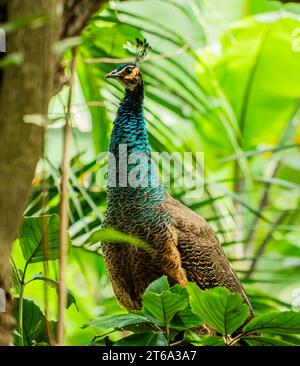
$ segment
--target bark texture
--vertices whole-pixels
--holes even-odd
[[[0,345],[8,345],[11,341],[10,332],[15,323],[11,315],[13,304],[9,291],[11,286],[10,257],[13,242],[16,238],[22,222],[23,213],[30,196],[31,184],[34,175],[37,162],[42,153],[44,141],[43,128],[34,122],[41,122],[47,117],[48,103],[53,93],[54,83],[60,63],[58,58],[52,51],[53,43],[65,37],[78,35],[90,17],[106,0],[25,0],[8,0],[4,3],[7,21],[12,21],[19,18],[25,18],[37,15],[46,15],[48,20],[44,24],[37,27],[24,27],[9,35],[6,42],[8,54],[14,52],[20,52],[23,56],[23,62],[21,66],[8,68],[1,72],[0,85],[0,288],[5,289],[7,302],[6,312],[0,313]]]

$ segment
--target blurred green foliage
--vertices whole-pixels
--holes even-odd
[[[89,344],[96,336],[93,326],[80,328],[92,319],[126,312],[116,302],[104,266],[99,242],[89,239],[100,229],[106,205],[104,170],[107,165],[106,158],[98,159],[99,153],[107,151],[112,124],[119,100],[123,94],[121,87],[104,79],[104,75],[123,59],[132,59],[134,38],[147,38],[153,50],[141,67],[145,82],[145,112],[152,150],[162,152],[205,152],[205,182],[203,194],[192,200],[186,195],[193,187],[170,188],[169,193],[206,218],[216,231],[227,255],[245,286],[257,315],[280,310],[300,310],[300,242],[299,238],[300,158],[300,39],[300,6],[295,4],[282,5],[277,1],[253,0],[158,0],[138,1],[130,0],[122,3],[113,2],[90,20],[80,39],[72,40],[59,48],[60,52],[78,44],[77,72],[73,96],[71,114],[73,138],[71,168],[69,183],[70,205],[70,248],[67,279],[68,287],[74,298],[67,311],[67,343],[71,345]],[[66,86],[51,102],[49,108],[49,124],[45,156],[39,163],[33,185],[32,197],[25,213],[26,219],[13,253],[14,273],[14,295],[20,299],[21,287],[24,291],[23,330],[27,335],[28,312],[39,316],[34,331],[24,337],[23,344],[44,343],[46,338],[39,331],[45,312],[52,326],[56,320],[57,295],[55,286],[48,286],[58,281],[58,264],[50,242],[51,261],[29,260],[28,251],[41,239],[32,237],[27,223],[38,225],[37,233],[44,221],[32,218],[43,216],[55,218],[59,211],[60,195],[59,191],[63,125],[65,120],[68,91]],[[174,319],[174,315],[183,311],[178,301],[170,304],[171,320],[183,329],[192,328],[188,317]],[[166,337],[159,331],[139,339],[142,344],[164,343]],[[219,338],[208,338],[204,341],[190,334],[193,343],[220,344]],[[144,294],[144,305],[154,302],[157,295]],[[121,339],[123,330],[109,336],[113,341]],[[48,238],[56,237],[49,222]],[[176,296],[169,288],[165,299]],[[65,63],[70,62],[70,52],[65,52]],[[252,344],[262,344],[261,340],[251,339]],[[164,171],[160,171],[162,182],[166,179]],[[20,333],[16,334],[16,343],[20,344]],[[159,319],[159,315],[148,310],[149,314]],[[267,337],[264,344],[275,342]],[[135,332],[131,342],[138,342]],[[293,335],[291,343],[300,342]],[[108,327],[100,323],[100,331]],[[286,334],[284,341],[290,342]]]

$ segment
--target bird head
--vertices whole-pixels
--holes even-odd
[[[142,74],[138,67],[138,66],[145,58],[148,52],[151,48],[149,44],[146,39],[142,40],[136,38],[136,44],[137,52],[134,63],[122,64],[112,71],[105,76],[107,78],[111,78],[115,79],[121,83],[126,89],[132,92],[137,91],[143,89],[143,81]]]
[[[110,78],[115,79],[122,84],[125,88],[131,90],[129,91],[134,91],[139,84],[140,86],[143,82],[142,76],[141,72],[138,67],[135,63],[130,63],[128,64],[122,64],[112,71],[105,76],[106,78]]]

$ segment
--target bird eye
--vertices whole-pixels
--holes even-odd
[[[133,69],[134,68],[128,67],[130,68],[126,68],[125,72],[127,73],[125,74],[131,74]]]

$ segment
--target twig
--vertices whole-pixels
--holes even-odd
[[[184,339],[180,340],[170,344],[170,346],[177,346],[183,343],[184,341]]]
[[[15,272],[18,280],[19,284],[21,284],[21,279],[20,274],[17,267],[15,262],[12,256],[11,257],[11,261]]]
[[[45,216],[47,209],[47,203],[48,205],[47,196],[48,191],[47,188],[46,168],[45,166],[46,162],[45,157],[45,141],[43,144],[43,157],[42,182],[41,213],[42,238],[42,245],[44,257],[43,266],[44,272],[44,276],[47,277],[48,273],[49,245],[48,220]],[[49,306],[48,287],[46,281],[44,284],[44,291],[45,317],[45,325],[47,337],[48,341],[51,346],[55,344],[54,338],[51,329],[49,322]],[[43,137],[45,137],[47,132],[47,122],[45,118],[43,125]],[[27,284],[31,281],[29,281],[25,284]]]
[[[259,216],[256,215],[252,221],[248,235],[245,241],[246,242],[245,249],[248,253],[250,247],[252,246],[252,242],[257,230],[257,225],[259,221]],[[269,199],[270,188],[272,184],[271,182],[267,182],[265,185],[264,191],[261,198],[258,209],[258,212],[262,213],[263,209],[267,206]],[[281,165],[281,162],[279,161],[274,168],[271,178],[275,177]]]
[[[20,290],[18,308],[18,324],[17,326],[19,334],[21,335],[20,344],[22,346],[24,345],[23,334],[23,308],[24,292],[25,286],[24,279],[24,275],[21,281],[22,281],[20,285]]]
[[[65,314],[65,307],[67,302],[66,279],[67,249],[68,250],[68,190],[69,168],[70,163],[69,154],[71,139],[71,129],[70,116],[72,97],[74,79],[75,75],[76,57],[77,50],[75,48],[72,52],[71,73],[69,83],[69,90],[66,121],[64,129],[63,155],[62,159],[61,176],[61,193],[60,216],[59,245],[59,272],[58,295],[58,314],[57,337],[57,345],[63,345],[65,336],[64,328]]]
[[[108,335],[113,333],[117,331],[116,329],[113,330],[108,332],[101,335],[95,335],[91,342],[92,343],[94,343],[97,339],[105,337]]]

